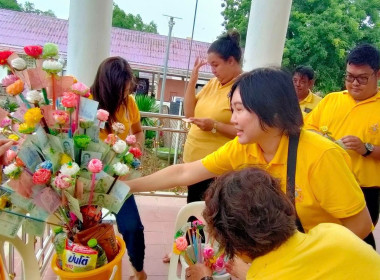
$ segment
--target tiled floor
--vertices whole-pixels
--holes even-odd
[[[148,275],[148,280],[164,280],[168,279],[167,276],[169,265],[162,263],[162,258],[164,254],[170,251],[172,246],[174,226],[175,219],[178,212],[181,207],[187,203],[185,198],[164,197],[138,196],[136,198],[140,213],[145,229],[146,252],[145,253],[145,269]],[[127,254],[123,257],[122,280],[128,279],[132,274]],[[46,271],[43,278],[45,280],[56,280],[57,278],[53,273],[49,266]],[[379,248],[380,246],[380,226],[375,229],[375,237]],[[380,247],[378,250],[380,254]]]

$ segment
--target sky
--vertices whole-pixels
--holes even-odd
[[[168,25],[169,19],[166,15],[180,18],[182,19],[174,19],[175,23],[172,32],[172,37],[187,38],[191,37],[196,0],[113,0],[117,5],[127,13],[135,15],[140,14],[144,23],[149,23],[151,20],[157,24],[158,33],[162,35],[168,35],[169,29]],[[222,0],[198,0],[197,14],[195,23],[194,36],[194,40],[211,43],[222,33],[224,29],[221,25],[223,21],[221,4]],[[28,0],[34,4],[35,8],[44,11],[51,9],[59,19],[68,19],[69,13],[70,0]],[[24,4],[26,0],[18,0],[18,3]],[[74,1],[81,1],[79,0],[71,0]]]

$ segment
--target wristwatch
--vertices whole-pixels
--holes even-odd
[[[202,280],[213,280],[213,277],[211,276],[206,276],[202,278],[200,279]]]
[[[214,121],[212,130],[211,131],[214,135],[217,131],[216,125],[217,123],[218,122]]]
[[[370,143],[364,143],[366,149],[366,153],[362,155],[365,157],[369,155],[373,152],[374,148],[374,146]]]

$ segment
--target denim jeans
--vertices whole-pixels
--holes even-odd
[[[116,215],[116,220],[118,227],[119,232],[121,233],[126,244],[127,249],[130,261],[135,270],[139,272],[143,270],[144,262],[145,248],[144,231],[144,227],[141,221],[135,199],[133,195],[127,199],[123,205],[120,210]]]

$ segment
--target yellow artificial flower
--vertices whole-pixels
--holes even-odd
[[[35,128],[34,126],[30,126],[30,125],[26,123],[21,123],[23,124],[20,124],[19,128],[19,132],[22,133],[26,134],[30,134],[34,132]]]
[[[8,137],[8,139],[15,140],[13,141],[18,141],[20,138],[18,135],[14,134],[10,134]]]
[[[24,120],[26,124],[27,124],[31,127],[34,126],[39,123],[43,116],[41,113],[41,112],[40,108],[32,108],[27,110],[24,116]]]
[[[173,248],[173,253],[177,255],[180,255],[181,252],[177,249],[176,244],[174,241]]]
[[[62,165],[66,164],[72,161],[72,158],[68,155],[65,153],[63,153],[61,158],[60,163]]]

